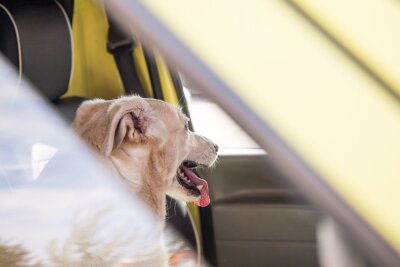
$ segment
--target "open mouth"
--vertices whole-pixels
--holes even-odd
[[[197,176],[192,170],[196,168],[200,165],[192,161],[184,161],[179,167],[177,173],[177,179],[180,185],[188,191],[191,195],[195,196],[199,196],[199,199],[195,203],[199,206],[204,207],[209,205],[210,201],[208,190],[208,183],[203,179]]]

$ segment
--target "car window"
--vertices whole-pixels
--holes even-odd
[[[259,145],[238,125],[215,103],[206,97],[189,84],[184,81],[184,88],[188,101],[188,105],[191,116],[194,129],[197,133],[207,136],[215,142],[223,150],[242,149],[240,150],[249,149],[259,149]]]
[[[110,171],[94,157],[87,147],[73,134],[69,127],[46,102],[33,91],[28,84],[23,82],[17,87],[18,78],[13,70],[8,66],[0,55],[0,215],[0,266],[127,266],[134,261],[146,260],[153,252],[154,244],[161,242],[162,225],[142,202],[128,191],[118,180],[113,178]],[[166,243],[170,242],[176,234],[169,229]]]

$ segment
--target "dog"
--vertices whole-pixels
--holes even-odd
[[[95,99],[83,102],[76,112],[72,127],[114,171],[128,186],[130,190],[142,199],[160,219],[164,220],[166,213],[166,195],[185,202],[193,202],[202,207],[209,205],[210,201],[207,182],[196,175],[193,169],[199,167],[211,167],[217,159],[218,146],[208,139],[189,130],[188,119],[179,108],[159,100],[142,98],[138,96],[127,96],[112,100]]]

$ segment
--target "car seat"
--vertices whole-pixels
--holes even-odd
[[[79,32],[80,29],[76,29],[72,32],[72,20],[76,13],[75,8],[82,8],[80,14],[87,14],[84,9],[91,5],[90,1],[82,1],[75,7],[73,0],[0,0],[0,50],[15,66],[19,73],[20,79],[23,75],[35,86],[42,95],[52,103],[69,123],[73,120],[76,110],[82,101],[88,98],[97,97],[109,98],[124,94],[122,82],[118,77],[118,72],[112,55],[103,56],[103,61],[88,62],[88,71],[82,71],[80,64],[76,64],[74,54],[84,55],[89,50],[77,52],[81,47],[74,47],[74,35],[79,34],[85,38],[83,46],[91,42],[103,53],[107,55],[106,46],[106,40],[98,42],[96,37],[87,32]],[[184,101],[183,92],[178,78],[170,73],[167,66],[159,56],[146,54],[138,43],[138,54],[143,57],[136,61],[145,66],[139,74],[139,78],[148,96],[166,100],[171,102],[171,96],[175,102]],[[169,221],[196,247],[196,242],[189,218],[185,214],[181,214],[179,209],[169,209],[168,211],[174,213],[168,215]],[[88,86],[82,91],[95,90],[100,85],[111,89],[104,93],[92,92],[85,94],[78,93],[76,89]],[[93,81],[89,83],[85,81],[72,78],[73,73],[81,78],[89,76]],[[92,67],[101,64],[101,74],[93,74]],[[169,87],[175,87],[163,91],[161,87],[162,81],[168,81]],[[99,19],[96,23],[106,25],[103,20]],[[113,77],[104,80],[104,76]],[[176,206],[175,202],[171,201],[171,205]],[[83,17],[77,17],[81,22]],[[182,95],[176,95],[175,91]],[[79,26],[86,27],[87,24]]]
[[[0,1],[0,51],[14,64],[18,71],[20,77],[24,76],[50,101],[55,104],[68,120],[72,120],[76,109],[84,98],[76,97],[61,98],[67,91],[71,79],[72,71],[73,51],[71,26],[72,12],[72,1],[36,0],[21,0],[19,1]]]

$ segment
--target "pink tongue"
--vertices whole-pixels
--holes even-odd
[[[205,207],[209,205],[210,204],[210,200],[208,192],[208,182],[200,178],[188,168],[182,165],[181,164],[181,169],[184,171],[187,176],[194,184],[199,185],[203,185],[203,187],[200,192],[200,199],[196,201],[195,200],[195,204],[201,207]]]

